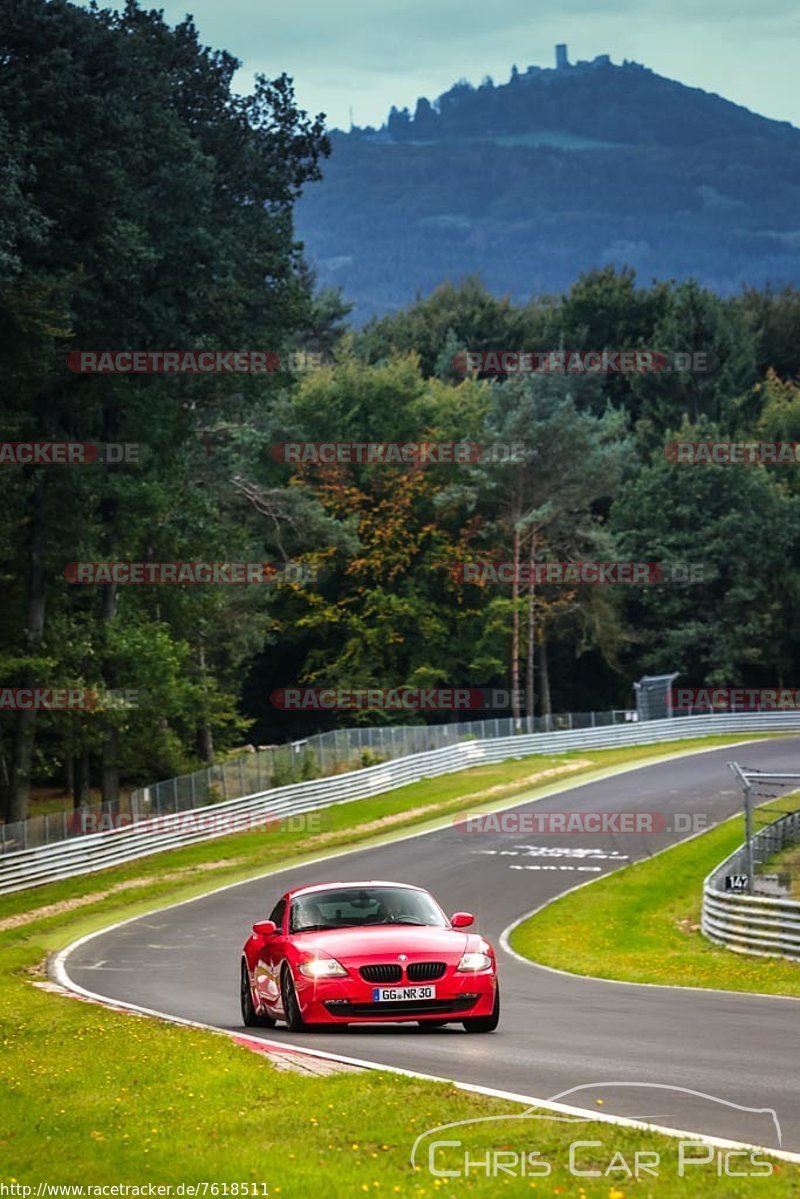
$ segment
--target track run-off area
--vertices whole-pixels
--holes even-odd
[[[531,798],[517,798],[503,810],[517,814],[657,813],[653,831],[620,831],[624,821],[606,821],[611,831],[585,832],[600,822],[583,819],[584,832],[467,832],[463,822],[284,869],[116,925],[82,939],[55,957],[51,970],[56,982],[92,997],[258,1039],[280,1049],[304,1049],[363,1064],[409,1071],[535,1102],[549,1100],[595,1117],[621,1117],[663,1128],[788,1151],[800,1161],[800,1000],[729,992],[620,983],[569,975],[520,960],[507,946],[508,931],[527,914],[575,886],[653,854],[740,811],[741,793],[726,763],[735,757],[762,771],[797,771],[800,766],[800,737],[788,737],[687,753]],[[273,1030],[244,1029],[238,1009],[240,950],[254,920],[266,918],[282,891],[312,881],[401,880],[430,888],[447,911],[474,911],[477,927],[497,948],[502,1004],[501,1026],[490,1035],[468,1035],[456,1024],[421,1034],[416,1025],[354,1026],[344,1030],[291,1035],[280,1024]]]

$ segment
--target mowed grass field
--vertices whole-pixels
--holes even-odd
[[[122,868],[3,898],[0,902],[0,1183],[7,1186],[84,1185],[164,1186],[207,1185],[206,1195],[242,1194],[298,1197],[320,1192],[335,1199],[363,1194],[425,1196],[567,1195],[624,1199],[628,1196],[779,1196],[800,1194],[800,1167],[760,1156],[751,1177],[720,1177],[717,1150],[709,1164],[686,1167],[681,1178],[678,1141],[661,1135],[595,1122],[575,1124],[556,1119],[508,1119],[524,1109],[510,1102],[466,1093],[450,1085],[368,1071],[311,1078],[277,1070],[268,1059],[221,1036],[115,1011],[43,989],[47,956],[90,930],[232,880],[425,823],[479,805],[482,811],[516,793],[542,790],[619,764],[659,756],[650,748],[527,760],[428,781],[378,798],[332,808],[325,829],[303,837],[280,830],[242,834],[153,857]],[[482,1122],[437,1135],[461,1144],[435,1150],[429,1164],[430,1136],[422,1140],[414,1167],[409,1160],[416,1138],[430,1128],[461,1120]],[[577,1177],[568,1169],[571,1143],[592,1140],[600,1145],[577,1149],[575,1165],[593,1175]],[[637,1172],[636,1153],[658,1154],[657,1175]],[[488,1162],[465,1171],[465,1151],[473,1162]],[[491,1053],[492,1036],[481,1044]]]

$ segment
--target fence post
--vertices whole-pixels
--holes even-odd
[[[196,807],[196,791],[195,772],[190,773],[190,787],[191,807],[193,811]]]
[[[753,870],[754,866],[753,849],[752,814],[751,799],[751,785],[748,779],[744,787],[744,804],[747,872],[748,878],[747,893],[753,895]]]
[[[178,798],[177,777],[174,777],[172,781],[173,785],[173,800],[174,810],[177,814],[178,808]]]
[[[244,775],[244,757],[239,757],[239,772],[240,786],[239,797],[244,796],[246,789]]]

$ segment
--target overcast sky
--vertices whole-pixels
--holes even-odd
[[[244,62],[237,79],[237,91],[247,91],[255,71],[273,76],[285,71],[294,78],[298,103],[310,113],[326,112],[329,126],[348,127],[350,107],[357,125],[382,124],[391,105],[413,107],[420,94],[434,99],[462,76],[477,85],[487,73],[498,83],[507,82],[511,64],[552,66],[555,42],[568,42],[570,62],[608,52],[616,64],[631,58],[668,77],[719,94],[764,115],[800,126],[800,7],[795,0],[615,0],[585,0],[479,0],[263,0],[157,0],[172,25],[191,10],[204,43],[229,50]]]

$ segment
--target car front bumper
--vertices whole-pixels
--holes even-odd
[[[379,984],[364,980],[353,970],[346,978],[312,980],[296,973],[295,987],[303,1018],[310,1023],[334,1023],[404,1021],[458,1021],[466,1018],[490,1016],[493,1010],[497,985],[496,973],[489,971],[473,973],[448,971],[446,976],[429,985],[435,986],[435,997],[431,999],[374,1001],[375,987],[428,985],[419,983]]]

